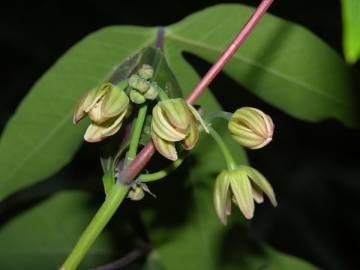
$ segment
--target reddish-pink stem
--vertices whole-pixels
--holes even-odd
[[[196,100],[214,79],[217,75],[223,68],[225,64],[229,61],[236,51],[241,45],[273,2],[273,0],[262,0],[262,1],[250,18],[243,28],[228,47],[214,64],[205,75],[187,98],[187,102],[194,103]],[[155,148],[152,142],[150,142],[141,150],[134,160],[129,166],[123,173],[121,179],[129,183],[135,178],[137,174],[143,170],[146,165],[150,160],[152,156],[155,152]]]
[[[248,21],[235,38],[228,47],[214,64],[205,75],[187,98],[187,102],[191,103],[195,102],[195,101],[214,79],[223,68],[225,65],[231,58],[247,37],[270,6],[274,0],[263,0]]]

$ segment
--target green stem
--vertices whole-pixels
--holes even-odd
[[[103,230],[106,225],[114,214],[124,199],[128,191],[129,187],[125,185],[117,183],[113,186],[101,207],[100,208],[85,230],[81,237],[61,268],[61,270],[75,270],[78,266],[94,242]]]
[[[219,118],[229,121],[231,119],[232,115],[232,113],[224,111],[216,111],[218,112],[213,112],[208,114],[204,119],[205,121],[209,123],[213,121],[212,120]]]
[[[236,169],[236,162],[227,146],[221,137],[215,129],[210,126],[208,126],[209,130],[209,132],[212,137],[218,145],[222,152],[227,164],[229,170],[233,170]]]
[[[181,157],[172,163],[171,165],[164,169],[154,173],[146,174],[140,174],[137,180],[139,180],[142,182],[149,182],[156,181],[165,177],[176,169],[183,163],[184,159],[184,157]]]
[[[141,134],[145,120],[147,111],[147,105],[143,105],[139,110],[136,120],[134,120],[134,125],[133,130],[131,134],[130,144],[129,148],[125,162],[125,167],[126,167],[133,161],[136,156],[138,148],[138,146]]]
[[[159,93],[158,98],[161,102],[162,101],[169,99],[168,95],[166,93],[163,89],[159,87],[158,89]]]

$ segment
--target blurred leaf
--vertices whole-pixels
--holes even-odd
[[[343,28],[343,47],[346,60],[350,63],[353,64],[359,59],[360,55],[360,0],[342,0],[342,6]]]
[[[302,27],[271,15],[267,15],[260,22],[243,45],[224,69],[227,74],[262,99],[297,118],[309,121],[316,122],[327,118],[334,117],[349,126],[358,126],[357,115],[355,108],[355,98],[350,85],[349,70],[338,54],[321,40],[309,31]],[[167,29],[166,36],[166,53],[178,55],[170,61],[170,65],[176,64],[182,53],[187,52],[194,54],[210,62],[214,61],[248,19],[253,9],[242,5],[228,4],[211,7],[194,14]],[[227,95],[233,95],[234,99],[238,96],[235,89],[224,89]],[[181,71],[177,76],[184,76]]]
[[[34,86],[19,106],[15,114],[10,120],[1,136],[0,145],[0,202],[6,195],[44,179],[60,169],[70,161],[81,143],[86,125],[86,121],[78,126],[74,126],[71,121],[74,107],[82,95],[87,91],[102,82],[108,77],[114,67],[130,55],[135,53],[148,44],[153,41],[153,30],[149,28],[131,27],[109,27],[90,35],[72,48],[50,68]],[[120,79],[117,74],[111,81]],[[128,63],[131,67],[133,63]]]
[[[86,194],[81,192],[63,192],[45,201],[29,210],[14,218],[0,227],[0,269],[22,270],[25,269],[58,269],[61,264],[73,247],[82,231],[91,218],[94,213],[90,206],[89,201],[90,197]],[[112,244],[112,239],[107,233],[103,233],[86,257],[82,265],[82,269],[87,269],[91,266],[101,265],[110,260],[115,253],[119,253]]]

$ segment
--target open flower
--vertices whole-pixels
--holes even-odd
[[[157,151],[170,160],[177,160],[178,156],[175,146],[175,142],[180,142],[184,149],[189,150],[195,146],[199,137],[199,133],[198,122],[202,125],[205,131],[209,132],[204,122],[199,114],[194,107],[181,98],[177,98],[175,99],[170,99],[159,102],[153,109],[153,116],[151,126],[152,139],[157,150]]]
[[[243,146],[252,149],[258,149],[263,147],[269,143],[272,139],[274,129],[274,125],[272,119],[267,115],[261,111],[255,108],[249,107],[242,107],[235,112],[232,116],[229,122],[228,127],[231,134],[234,139]]]
[[[214,192],[214,199],[215,209],[218,216],[223,224],[227,225],[227,216],[231,214],[231,201],[238,205],[239,209],[247,219],[251,219],[253,217],[255,206],[254,201],[261,204],[263,201],[263,193],[265,193],[274,207],[276,207],[277,203],[273,189],[270,184],[262,174],[253,168],[246,166],[241,166],[240,168],[233,170],[223,170],[218,176],[216,180]]]
[[[129,99],[123,90],[126,86],[128,82],[124,82],[121,87],[115,86],[110,83],[107,83],[98,88],[92,90],[82,97],[82,98],[76,107],[73,117],[74,124],[78,123],[83,117],[87,116],[90,118],[91,122],[84,135],[84,139],[89,142],[98,142],[116,133],[121,128],[123,120],[127,112],[129,105]]]

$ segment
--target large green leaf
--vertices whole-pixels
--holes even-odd
[[[105,79],[115,66],[124,60],[127,56],[136,52],[155,40],[155,28],[123,27],[110,27],[95,33],[86,38],[64,55],[35,85],[5,129],[0,142],[0,200],[11,193],[45,178],[57,171],[71,159],[82,140],[84,126],[74,128],[71,123],[71,116],[74,105],[83,93]],[[296,117],[311,121],[318,121],[332,116],[351,126],[356,125],[352,94],[346,67],[337,54],[307,30],[267,14],[234,58],[226,67],[225,72],[258,96],[284,111]],[[195,165],[184,180],[191,195],[190,201],[192,207],[182,223],[168,230],[154,229],[152,237],[159,248],[159,256],[167,269],[212,269],[217,269],[219,261],[216,257],[224,230],[216,218],[212,205],[212,186],[215,175],[224,165],[214,144],[207,138],[202,141],[195,151]],[[182,52],[190,52],[210,62],[214,61],[218,55],[249,16],[253,9],[239,5],[223,5],[204,10],[167,29],[165,36],[165,53],[170,65],[184,90],[187,94],[199,79],[193,69],[182,57]],[[206,112],[219,109],[219,105],[208,91],[198,100]],[[238,150],[239,159],[244,161],[243,151]],[[235,90],[232,95],[236,96]]]
[[[343,46],[344,52],[346,59],[349,63],[355,63],[359,59],[360,55],[360,1],[356,0],[342,0],[342,6],[343,28]]]
[[[356,115],[354,94],[351,89],[348,68],[338,54],[311,32],[302,27],[270,15],[263,18],[244,44],[225,67],[226,73],[253,93],[269,103],[297,118],[315,122],[331,117],[335,117],[349,126],[354,126],[358,124]],[[167,29],[166,46],[168,53],[176,53],[179,60],[182,52],[190,52],[210,62],[215,60],[249,17],[253,9],[242,5],[231,4],[212,7],[192,15]],[[237,96],[236,89],[224,89],[227,95]]]
[[[90,35],[73,47],[42,76],[19,106],[16,112],[7,125],[1,137],[0,144],[0,201],[9,194],[22,188],[44,179],[60,169],[71,160],[82,141],[82,137],[86,123],[75,127],[71,120],[74,107],[81,96],[87,91],[100,83],[109,76],[113,69],[127,57],[153,41],[153,30],[149,28],[129,27],[109,27]]]
[[[125,27],[110,27],[91,34],[67,52],[34,86],[6,127],[0,141],[0,200],[11,193],[48,177],[69,162],[80,144],[85,125],[73,127],[70,120],[73,108],[80,96],[86,91],[106,79],[116,65],[120,63],[128,56],[138,51],[147,44],[155,42],[155,28]],[[228,74],[261,98],[296,117],[312,121],[317,121],[330,117],[335,117],[349,125],[355,125],[354,101],[349,84],[347,69],[337,54],[307,30],[267,14],[244,45],[225,69]],[[209,61],[213,61],[247,19],[253,9],[242,5],[221,5],[199,12],[168,28],[165,37],[165,53],[172,63],[177,63],[177,77],[186,79],[186,69],[192,68],[182,62],[182,51],[191,52]],[[196,84],[193,79],[191,84],[184,88],[187,92]],[[235,90],[226,89],[227,93],[236,96]]]
[[[90,196],[80,192],[63,192],[34,207],[30,210],[14,218],[10,221],[2,226],[0,232],[0,269],[22,270],[25,269],[58,269],[67,255],[72,249],[83,229],[94,213],[90,207]],[[94,266],[103,264],[112,258],[119,250],[115,251],[112,243],[112,239],[109,234],[105,233],[96,241],[82,265],[82,269],[87,269]]]

